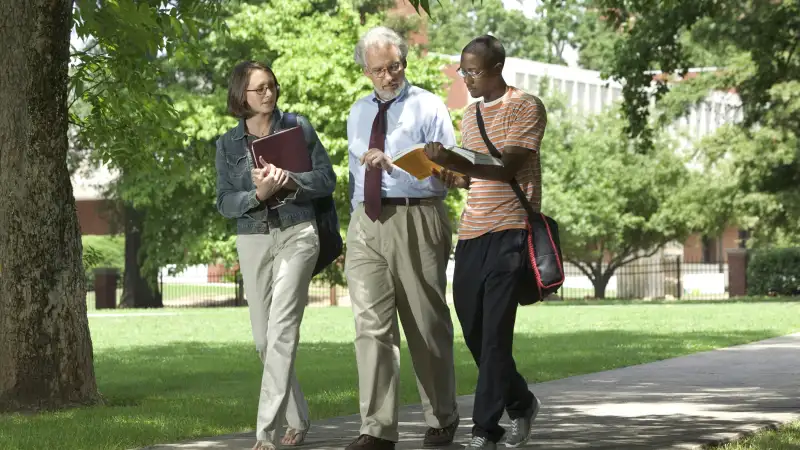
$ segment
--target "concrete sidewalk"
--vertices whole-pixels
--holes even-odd
[[[542,401],[543,407],[535,423],[533,436],[526,448],[553,449],[682,449],[699,448],[705,444],[733,438],[766,426],[800,418],[800,333],[788,336],[641,365],[531,385],[531,389]],[[303,449],[342,449],[357,436],[360,423],[358,415],[314,422]],[[254,442],[254,433],[221,436],[184,443],[146,447],[151,450],[192,449],[250,450]],[[401,409],[401,440],[396,449],[420,449],[425,426],[420,407],[416,405]],[[469,437],[473,396],[459,397],[461,421],[457,442],[451,448],[463,448]]]

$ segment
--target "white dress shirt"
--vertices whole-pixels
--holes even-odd
[[[451,118],[444,102],[437,95],[406,82],[405,88],[387,110],[387,128],[384,152],[391,158],[397,153],[414,145],[430,142],[440,142],[446,146],[456,145],[456,140]],[[368,151],[372,125],[378,111],[379,98],[373,93],[355,102],[350,111],[347,123],[347,129],[349,153],[350,195],[352,209],[364,200],[364,188],[365,166],[360,163],[360,157]],[[383,197],[398,197],[421,198],[436,197],[445,198],[447,191],[441,181],[434,177],[420,180],[398,167],[394,167],[391,174],[383,172],[381,187]]]

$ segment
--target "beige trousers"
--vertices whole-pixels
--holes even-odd
[[[248,303],[254,341],[263,365],[263,372],[258,405],[256,439],[275,442],[277,432],[283,425],[284,416],[290,427],[303,431],[309,427],[308,407],[295,374],[294,364],[301,322],[308,299],[309,285],[319,252],[319,241],[315,222],[306,222],[283,229],[273,229],[267,234],[237,235],[237,248],[245,293]]]
[[[362,420],[361,433],[394,441],[398,440],[400,337],[398,314],[408,343],[426,421],[430,427],[443,428],[457,420],[453,351],[453,327],[446,299],[446,267],[451,248],[451,231],[444,204],[439,200],[431,200],[420,206],[384,206],[380,218],[373,223],[365,214],[363,204],[353,211],[347,238],[346,273],[356,328],[355,346],[359,378],[360,409]]]

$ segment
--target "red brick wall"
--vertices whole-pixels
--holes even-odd
[[[111,212],[105,208],[110,204],[108,200],[101,199],[97,200],[80,200],[76,201],[77,212],[82,235],[105,235],[112,234],[116,231],[115,228],[109,219]]]
[[[722,253],[724,257],[724,261],[727,262],[727,250],[732,249],[739,248],[740,244],[739,235],[739,228],[735,227],[729,227],[723,232],[722,239]]]
[[[458,62],[454,62],[445,66],[443,71],[450,81],[450,85],[446,89],[447,93],[446,104],[450,110],[456,110],[464,108],[468,104],[469,96],[466,86],[462,79],[456,72],[456,71],[460,64]]]
[[[226,269],[224,265],[220,264],[209,264],[207,270],[207,281],[210,283],[219,283],[224,281],[223,278],[226,275],[233,276],[239,269],[239,265],[237,264],[230,269]]]
[[[693,234],[684,242],[683,257],[685,262],[698,262],[702,261],[703,256],[703,252],[702,237],[700,234]]]
[[[711,259],[708,261],[713,263],[720,262],[719,259],[723,262],[727,262],[727,250],[732,249],[739,248],[739,227],[730,226],[724,230],[722,234],[718,237],[710,239],[708,243],[709,247],[708,253]],[[684,260],[688,262],[702,262],[704,253],[702,236],[699,234],[693,234],[684,242]]]
[[[404,16],[418,15],[423,19],[418,31],[411,33],[408,38],[409,44],[415,44],[425,46],[428,44],[427,25],[428,16],[421,8],[419,13],[415,10],[412,4],[406,0],[395,0],[395,7],[390,10],[389,14]],[[431,2],[431,6],[435,8],[435,2]]]

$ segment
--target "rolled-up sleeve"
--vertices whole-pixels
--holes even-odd
[[[436,109],[425,129],[424,142],[439,142],[446,146],[451,146],[456,145],[455,133],[451,118],[444,102],[438,102]],[[392,172],[389,174],[393,179],[414,185],[418,184],[420,180],[401,168],[394,165]]]
[[[440,101],[437,105],[436,111],[427,128],[425,138],[426,142],[439,142],[445,146],[456,146],[456,141],[455,132],[451,117],[445,104]]]
[[[217,202],[216,203],[217,209],[225,218],[238,218],[243,216],[252,209],[260,205],[259,201],[256,197],[256,190],[246,191],[236,190],[231,182],[221,137],[216,142],[216,154],[215,161],[217,178],[216,183]]]

